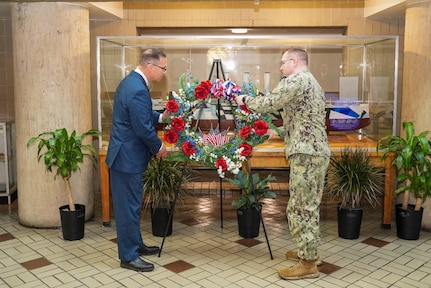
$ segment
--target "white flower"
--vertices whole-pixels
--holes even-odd
[[[231,171],[233,174],[238,174],[240,170],[238,167],[234,169]]]
[[[218,173],[220,178],[224,178],[225,177],[225,173],[222,171],[222,167],[221,166],[217,168],[217,173]]]

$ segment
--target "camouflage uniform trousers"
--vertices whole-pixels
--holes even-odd
[[[319,227],[320,205],[325,183],[325,177],[329,163],[329,157],[308,155],[304,154],[294,154],[289,157],[290,169],[290,179],[289,188],[290,196],[286,211],[290,233],[298,248],[298,255],[300,259],[311,260],[316,259],[318,255],[318,247],[320,243],[320,231]]]

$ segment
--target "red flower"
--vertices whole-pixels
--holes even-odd
[[[175,144],[178,140],[178,134],[173,130],[168,130],[164,135],[164,140],[169,143],[171,144]]]
[[[247,143],[243,143],[239,145],[239,148],[244,148],[242,152],[241,151],[241,156],[247,156],[251,154],[252,153],[252,149],[253,149],[251,145]]]
[[[243,111],[248,114],[252,113],[252,111],[248,109],[246,105],[241,105],[240,108],[241,111]]]
[[[219,169],[221,167],[222,172],[227,170],[227,164],[224,158],[219,158],[218,160],[217,158],[215,165],[216,169]]]
[[[263,120],[257,120],[254,124],[253,126],[256,134],[261,136],[267,133],[268,129],[268,124]]]
[[[193,143],[189,142],[185,142],[182,146],[182,150],[183,152],[186,156],[190,156],[196,153],[195,145]]]
[[[179,106],[177,102],[174,100],[169,100],[166,104],[166,110],[168,110],[170,112],[177,112],[179,110]]]
[[[198,99],[206,99],[210,91],[212,85],[211,81],[207,80],[206,81],[202,81],[195,89],[195,97]]]
[[[183,130],[184,130],[185,126],[184,120],[180,117],[175,117],[177,118],[173,118],[171,124],[172,128],[176,131],[179,132]]]
[[[246,126],[241,129],[240,130],[240,135],[242,139],[246,139],[252,132],[252,128],[250,126]]]

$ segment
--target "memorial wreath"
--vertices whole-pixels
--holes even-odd
[[[166,142],[173,144],[181,151],[184,158],[201,164],[209,168],[215,168],[220,178],[224,178],[227,171],[236,174],[241,170],[243,163],[252,152],[254,147],[266,141],[269,137],[267,133],[268,129],[277,129],[272,123],[273,115],[264,115],[250,111],[244,106],[231,105],[235,123],[234,131],[220,131],[218,127],[213,130],[212,126],[208,134],[201,131],[196,123],[199,119],[201,114],[199,110],[206,103],[210,103],[215,99],[231,102],[241,95],[248,95],[253,97],[256,93],[255,87],[246,82],[241,88],[229,79],[225,81],[216,78],[213,82],[208,80],[199,82],[199,80],[189,74],[182,74],[179,79],[179,94],[172,92],[172,99],[167,102],[166,109],[171,112],[171,117],[165,120],[166,124],[164,138]]]

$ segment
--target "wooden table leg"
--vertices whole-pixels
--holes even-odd
[[[109,169],[106,163],[105,164],[106,155],[104,154],[99,154],[99,158],[100,180],[101,198],[102,208],[102,225],[106,227],[110,227],[110,192],[109,173]]]
[[[381,226],[384,229],[390,229],[391,227],[391,223],[393,199],[393,189],[394,181],[395,169],[391,162],[392,162],[393,158],[391,157],[387,157],[385,161],[385,190],[383,204],[383,222]]]

